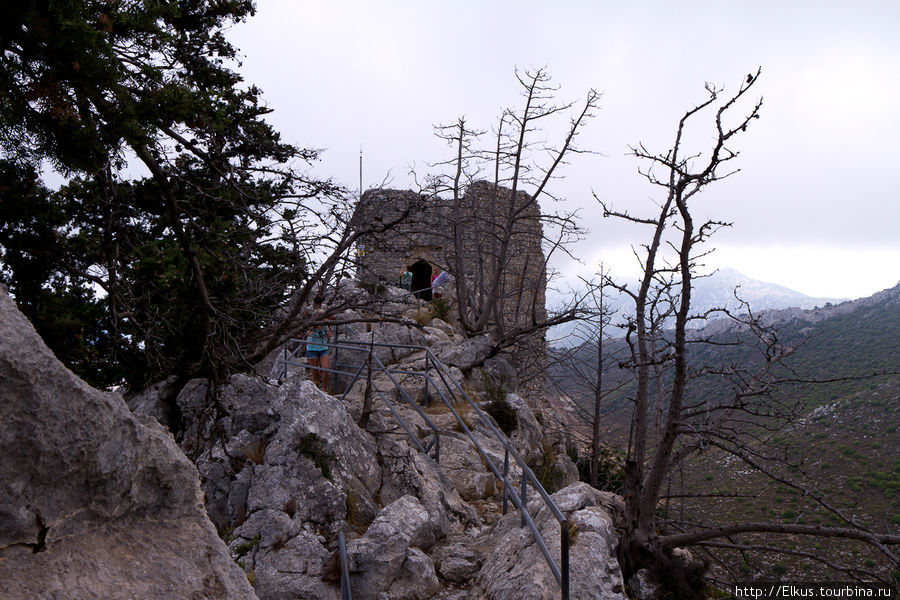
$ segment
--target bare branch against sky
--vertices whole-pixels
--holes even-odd
[[[740,144],[742,170],[696,206],[700,217],[733,221],[735,226],[721,234],[711,265],[733,267],[752,277],[774,282],[814,296],[859,297],[895,285],[900,277],[900,41],[900,5],[892,0],[851,3],[833,1],[645,3],[633,6],[605,3],[489,3],[371,2],[303,3],[287,0],[261,0],[257,16],[231,30],[231,39],[244,53],[242,70],[248,81],[260,86],[274,112],[270,119],[289,141],[329,149],[317,170],[355,189],[358,184],[358,153],[362,145],[365,164],[364,185],[378,185],[390,172],[393,187],[410,187],[409,168],[440,158],[444,147],[432,135],[432,125],[463,114],[474,127],[489,127],[501,108],[516,100],[515,67],[548,66],[564,97],[575,101],[584,88],[603,91],[602,107],[579,143],[600,153],[573,157],[558,188],[573,206],[582,207],[586,226],[594,232],[579,250],[585,265],[559,265],[570,276],[593,271],[601,258],[615,272],[626,276],[634,261],[628,244],[639,237],[625,225],[604,221],[591,192],[624,208],[658,194],[639,177],[627,147],[641,142],[651,150],[667,147],[668,124],[680,109],[704,97],[704,82],[735,91],[747,74],[764,68],[758,91],[766,100],[760,121]]]

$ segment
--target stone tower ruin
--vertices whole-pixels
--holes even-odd
[[[355,216],[370,226],[402,220],[383,233],[368,235],[360,239],[357,247],[358,279],[363,282],[398,285],[402,272],[411,267],[413,274],[413,291],[427,285],[422,278],[431,269],[446,270],[455,278],[464,277],[469,298],[475,303],[494,283],[493,268],[498,262],[503,266],[497,282],[498,310],[489,327],[495,335],[531,327],[545,321],[546,266],[541,244],[543,238],[539,206],[525,192],[518,192],[514,199],[510,189],[482,181],[470,184],[457,202],[435,196],[428,196],[407,190],[373,189],[363,194]],[[519,371],[520,391],[534,404],[541,403],[545,377],[545,331],[539,328],[521,337],[507,351]],[[508,239],[507,247],[503,247],[503,239]]]

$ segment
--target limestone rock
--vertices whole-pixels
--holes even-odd
[[[579,474],[576,465],[568,455],[562,452],[555,454],[549,467],[548,474],[545,485],[548,490],[560,490],[574,483],[579,481]]]
[[[297,598],[308,600],[332,600],[338,597],[336,588],[322,581],[323,568],[331,556],[313,532],[301,530],[287,540],[276,537],[267,543],[261,542],[257,548],[250,550],[252,557],[248,553],[247,565],[253,574],[255,582],[255,590],[261,599],[272,600],[293,600]]]
[[[634,600],[654,600],[658,597],[659,589],[657,585],[653,582],[648,569],[641,569],[632,576],[629,581],[629,586]]]
[[[468,379],[470,387],[479,392],[489,392],[488,387],[508,393],[517,393],[519,384],[517,371],[509,357],[503,354],[499,354],[486,359],[480,367],[473,369]]]
[[[428,323],[428,327],[430,327],[439,330],[445,333],[448,337],[448,339],[453,339],[457,334],[452,325],[443,320],[439,318],[434,318]]]
[[[438,355],[439,360],[448,366],[455,366],[464,372],[468,371],[474,366],[482,364],[488,356],[494,345],[487,334],[483,334],[466,340],[445,350]]]
[[[120,395],[94,390],[59,363],[4,292],[0,296],[0,380],[4,381],[0,402],[0,596],[11,599],[56,598],[256,598],[246,578],[232,560],[205,513],[196,471],[166,431],[150,418],[134,416]]]
[[[474,510],[462,500],[447,474],[448,469],[438,465],[410,446],[404,437],[379,435],[377,439],[383,468],[382,486],[379,495],[382,502],[389,503],[405,495],[416,496],[428,514],[429,532],[425,546],[429,548],[434,541],[452,533],[458,533],[469,527],[481,527],[481,522]],[[442,466],[446,458],[442,456]]]
[[[441,467],[450,479],[463,500],[470,501],[493,497],[500,491],[495,476],[485,467],[471,441],[462,434],[448,432],[441,435]],[[503,457],[500,453],[499,462],[495,459],[494,463],[502,468]]]
[[[434,554],[438,572],[445,580],[458,584],[466,584],[479,571],[484,560],[483,554],[471,546],[468,539],[456,539],[439,548]]]
[[[169,417],[169,400],[174,397],[176,391],[177,377],[171,376],[165,380],[152,385],[145,390],[127,399],[128,407],[136,414],[147,415],[154,418],[166,428],[170,428]]]
[[[188,386],[179,398],[187,428],[195,437],[185,436],[185,446],[201,450],[196,460],[207,500],[207,509],[222,531],[230,531],[232,553],[253,579],[261,600],[288,598],[335,598],[336,586],[322,581],[323,571],[336,541],[337,532],[350,527],[364,529],[379,513],[375,498],[382,486],[375,439],[357,426],[342,402],[321,392],[311,382],[293,379],[276,386],[244,375],[235,375],[219,390],[217,412],[195,410],[207,395],[202,385]],[[211,445],[202,437],[204,432],[216,433],[219,441]],[[207,423],[210,415],[217,415],[212,424]]]
[[[425,543],[430,534],[428,513],[414,497],[408,495],[399,498],[384,508],[368,529],[363,537],[348,542],[347,551],[353,597],[362,600],[381,598],[406,598],[423,600],[432,596],[437,587],[437,581],[432,561],[417,547]]]
[[[425,332],[421,329],[393,323],[385,323],[373,332],[373,338],[375,343],[415,346],[422,346],[425,342]],[[416,351],[410,348],[394,348],[376,347],[375,353],[384,364],[395,363]]]
[[[624,586],[616,557],[612,521],[599,507],[602,502],[608,501],[607,496],[584,483],[578,482],[551,496],[563,514],[574,527],[570,527],[570,598],[575,599],[625,600]],[[550,600],[559,597],[560,589],[549,567],[527,528],[520,527],[520,513],[515,511],[506,515],[495,525],[491,535],[497,537],[496,547],[486,559],[470,592],[470,597],[497,600],[528,598]],[[528,505],[529,511],[551,554],[558,563],[560,550],[560,525],[540,499],[533,499]]]

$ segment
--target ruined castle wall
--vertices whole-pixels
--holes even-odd
[[[504,265],[500,279],[498,303],[502,321],[501,329],[506,332],[546,321],[546,274],[542,249],[543,232],[540,217],[540,207],[524,192],[519,191],[513,201],[511,190],[485,182],[476,182],[467,189],[463,202],[472,222],[463,228],[464,252],[473,253],[467,263],[472,263],[475,271],[491,266],[484,264],[502,260]],[[523,336],[508,351],[519,368],[520,394],[538,403],[543,394],[545,379],[545,331],[540,329],[533,333]],[[475,272],[470,280],[485,285],[493,283],[492,274]],[[505,256],[500,256],[507,229],[511,231]]]
[[[443,250],[447,243],[447,237],[439,203],[435,200],[408,190],[377,189],[365,192],[355,217],[369,225],[392,222],[405,214],[405,218],[385,232],[363,236],[357,245],[358,280],[368,283],[386,282],[398,286],[401,272],[407,266],[419,259],[423,259],[440,268],[447,268]]]
[[[539,206],[524,192],[518,192],[513,200],[511,190],[485,182],[475,182],[469,186],[458,204],[401,190],[371,190],[364,193],[355,218],[364,219],[367,225],[387,222],[405,213],[406,218],[387,232],[362,237],[360,244],[358,278],[367,283],[385,282],[397,285],[402,269],[421,258],[457,277],[464,276],[474,302],[496,281],[494,266],[502,259],[498,303],[500,322],[490,324],[503,333],[545,321],[546,274],[542,247],[542,231]],[[520,367],[519,379],[524,383],[523,396],[531,397],[536,405],[543,396],[546,342],[543,329],[522,338],[506,351]],[[455,231],[461,235],[461,260],[457,263],[454,237]],[[512,232],[504,257],[502,246],[507,230]]]

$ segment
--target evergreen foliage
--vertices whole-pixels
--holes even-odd
[[[317,152],[283,143],[263,118],[267,111],[255,86],[245,86],[233,68],[236,52],[222,34],[225,27],[254,13],[250,0],[160,2],[80,0],[53,2],[33,0],[8,5],[0,30],[0,176],[3,201],[0,211],[0,277],[56,355],[91,383],[102,387],[126,382],[135,388],[172,372],[184,379],[200,375],[218,377],[247,361],[260,345],[260,328],[270,324],[291,293],[309,282],[309,264],[302,258],[315,250],[313,228],[339,229],[340,188],[301,176],[296,168],[316,159]],[[39,181],[38,166],[48,164],[69,179],[59,191],[50,191]],[[138,163],[144,176],[134,177]]]

